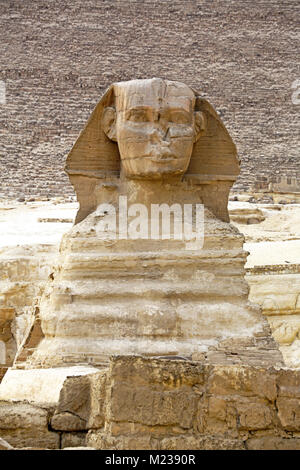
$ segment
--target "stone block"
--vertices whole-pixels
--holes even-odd
[[[115,437],[111,436],[99,431],[90,431],[87,436],[87,445],[99,450],[159,450],[159,441],[151,436],[121,436]]]
[[[0,402],[0,433],[1,437],[14,447],[18,448],[29,447],[55,449],[59,448],[60,437],[58,433],[49,431],[48,426],[49,418],[47,410],[29,404],[21,403],[16,403]]]
[[[112,388],[111,403],[111,419],[116,421],[123,420],[142,423],[149,425],[178,425],[184,428],[189,428],[192,424],[192,418],[195,412],[196,406],[196,397],[189,388],[183,387],[178,390],[163,390],[159,391],[144,387],[135,387],[133,383],[132,386],[120,383],[114,383]]]
[[[89,376],[90,382],[90,410],[88,418],[88,423],[87,425],[88,429],[97,429],[103,427],[105,422],[105,415],[107,411],[107,395],[110,390],[110,382],[108,378],[108,372],[104,371],[100,372]]]
[[[60,392],[59,400],[53,418],[52,416],[51,425],[54,429],[64,431],[76,431],[102,427],[104,423],[105,388],[106,380],[105,382],[106,375],[105,371],[99,372],[95,369],[95,373],[89,375],[75,376],[71,376],[67,377]]]
[[[280,369],[277,373],[278,396],[281,397],[300,398],[300,371],[293,369]]]
[[[70,376],[66,378],[60,391],[59,401],[57,406],[56,413],[63,413],[67,412],[75,415],[86,421],[88,416],[89,410],[89,404],[90,384],[89,375],[85,375],[81,376]]]
[[[208,407],[208,414],[206,423],[206,427],[202,429],[202,433],[207,434],[224,434],[237,435],[237,412],[234,406],[230,401],[230,399],[226,399],[226,400],[222,397],[210,397]]]
[[[76,447],[66,447],[61,450],[96,450],[96,449],[92,447],[78,446]]]
[[[273,401],[275,400],[277,395],[276,384],[276,377],[274,369],[270,368],[264,368],[244,366],[215,366],[212,371],[208,379],[208,392],[215,395],[230,395],[253,396],[258,396]]]
[[[51,426],[53,430],[58,431],[81,431],[86,429],[86,420],[80,418],[80,417],[67,412],[61,412],[63,413],[55,414],[51,419]]]
[[[160,449],[163,450],[245,450],[244,444],[242,440],[232,439],[225,438],[217,436],[194,436],[184,435],[186,436],[172,437],[167,437],[163,439],[160,444]]]
[[[76,448],[80,447],[84,447],[86,443],[86,435],[88,434],[81,432],[68,432],[66,433],[62,433],[61,438],[61,448],[64,449],[69,447]]]
[[[149,384],[149,383],[162,385],[168,387],[176,387],[178,384],[191,386],[205,383],[205,377],[207,369],[205,365],[197,362],[187,361],[173,358],[173,360],[148,358],[140,356],[115,356],[111,358],[111,378],[130,382],[132,380],[139,384]]]
[[[238,421],[238,426],[240,430],[245,430],[252,431],[262,429],[267,429],[272,427],[275,418],[274,413],[267,404],[262,401],[258,399],[253,399],[251,400],[242,402],[238,401],[237,405]]]
[[[277,400],[278,416],[281,423],[284,429],[288,431],[300,431],[300,399],[296,398],[279,397]]]
[[[300,439],[294,438],[284,438],[276,436],[263,436],[258,438],[252,438],[248,439],[245,443],[246,449],[251,450],[300,450]]]

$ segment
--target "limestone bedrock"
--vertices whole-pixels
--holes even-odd
[[[96,107],[68,157],[66,170],[76,191],[80,206],[74,227],[62,238],[59,263],[41,299],[40,316],[44,337],[25,365],[29,368],[84,364],[103,365],[114,354],[137,354],[155,356],[182,356],[214,363],[281,364],[282,359],[267,322],[258,307],[248,302],[248,286],[244,278],[246,254],[243,250],[243,236],[229,222],[227,206],[229,191],[239,172],[239,164],[235,146],[219,117],[210,104],[185,84],[155,78],[116,83],[109,88]],[[135,204],[143,205],[147,212],[140,213],[141,225],[146,226],[152,204],[178,205],[183,214],[184,204],[204,205],[204,246],[190,244],[190,240],[184,232],[182,239],[177,239],[174,230],[169,239],[126,238],[117,223],[114,232],[110,214],[102,204],[113,206],[118,221],[121,212],[120,197],[126,198],[128,208]],[[196,223],[193,217],[191,225],[194,232]]]

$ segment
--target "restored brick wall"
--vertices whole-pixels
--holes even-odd
[[[241,365],[208,366],[195,362],[172,360],[157,360],[134,357],[117,357],[112,360],[105,387],[101,381],[105,404],[101,410],[105,423],[102,429],[88,431],[87,444],[102,449],[221,449],[300,449],[300,370],[264,368]],[[99,427],[99,410],[94,405],[95,413],[89,416],[89,428]],[[100,397],[100,387],[94,389]]]
[[[57,405],[22,402],[0,402],[0,435],[15,447],[28,447],[53,448],[84,445],[100,449],[155,449],[159,450],[204,449],[244,450],[249,449],[300,449],[300,371],[286,368],[258,367],[242,365],[206,365],[200,362],[146,358],[135,356],[112,357],[109,367],[93,374],[66,378]]]
[[[297,58],[299,43],[299,3],[293,0],[229,0],[225,1],[215,0],[76,0],[72,1],[38,0],[0,0],[0,35],[1,43],[0,80],[6,81],[7,105],[0,104],[0,197],[74,195],[73,190],[62,170],[66,155],[105,88],[114,81],[157,76],[180,80],[201,91],[218,110],[237,144],[242,161],[242,175],[234,188],[245,189],[259,178],[261,184],[281,175],[300,178],[298,150],[299,106],[291,104],[292,82],[300,76]]]

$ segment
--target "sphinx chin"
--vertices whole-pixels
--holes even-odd
[[[182,175],[185,173],[189,162],[186,157],[179,157],[172,154],[157,153],[141,157],[122,160],[123,175],[130,179],[160,179],[168,177],[166,176]]]

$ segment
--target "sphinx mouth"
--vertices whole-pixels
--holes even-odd
[[[150,157],[151,161],[156,162],[163,163],[167,163],[175,160],[175,157],[163,156],[157,156],[155,157]]]
[[[176,156],[170,152],[170,150],[166,148],[162,151],[154,151],[152,152],[150,157],[151,161],[156,162],[163,163],[167,163],[176,160]]]

